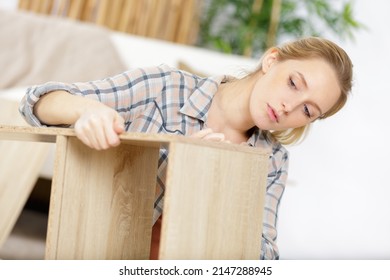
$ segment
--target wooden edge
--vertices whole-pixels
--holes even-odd
[[[60,228],[60,219],[62,207],[63,191],[63,185],[65,173],[65,169],[67,153],[66,152],[69,138],[62,136],[59,137],[56,137],[56,155],[54,165],[54,167],[50,197],[50,204],[48,220],[46,238],[45,259],[52,260],[57,258],[58,237]]]
[[[269,154],[271,150],[256,147],[256,148],[245,145],[226,143],[221,143],[209,141],[188,137],[177,135],[157,134],[153,134],[134,132],[127,132],[120,135],[120,138],[122,142],[130,144],[146,146],[157,146],[163,144],[168,144],[174,142],[186,143],[188,144],[206,146],[220,149],[231,150],[250,153],[263,154]],[[13,140],[22,141],[45,142],[56,142],[56,135],[71,136],[76,136],[74,129],[70,128],[46,127],[14,126],[4,125],[0,125],[0,140]]]
[[[49,142],[53,143],[57,141],[56,140],[57,135],[73,136],[74,134],[71,130],[60,128],[36,127],[22,126],[18,126],[0,125],[0,140],[14,140],[21,141],[44,142]]]

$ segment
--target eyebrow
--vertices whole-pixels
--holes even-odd
[[[304,76],[301,72],[297,71],[296,72],[300,78],[306,88],[308,87],[307,84],[306,80]]]
[[[323,114],[321,109],[316,103],[312,102],[311,102],[314,107],[316,107],[316,108],[320,113],[319,117],[321,117]]]
[[[297,71],[296,72],[300,78],[302,82],[303,83],[305,88],[309,88],[308,87],[306,80],[304,76],[301,72]],[[321,109],[315,102],[311,102],[312,105],[320,112],[320,116],[324,115],[323,114]]]

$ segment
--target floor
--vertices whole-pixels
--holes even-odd
[[[0,259],[7,260],[39,260],[44,258],[45,248],[45,242],[47,223],[47,214],[33,210],[25,209],[20,216],[11,234],[0,249]]]

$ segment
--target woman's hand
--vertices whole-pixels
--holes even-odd
[[[34,113],[43,124],[50,125],[74,125],[76,135],[83,143],[92,148],[99,150],[105,149],[119,145],[120,143],[119,135],[124,131],[124,120],[115,110],[96,100],[70,94],[64,91],[55,91],[43,95],[34,107]]]
[[[221,142],[230,143],[230,141],[226,140],[225,139],[225,135],[222,133],[215,133],[211,128],[207,128],[202,130],[201,130],[191,135],[190,137],[206,140],[216,142]]]
[[[77,137],[86,145],[97,150],[102,150],[117,146],[120,144],[119,134],[124,133],[124,119],[114,110],[103,104],[98,104],[96,103],[83,112],[75,123],[74,127]]]

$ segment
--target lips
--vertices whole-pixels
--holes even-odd
[[[271,120],[277,122],[278,124],[279,118],[278,120],[278,116],[276,112],[273,107],[271,107],[268,103],[267,105],[267,113]]]

